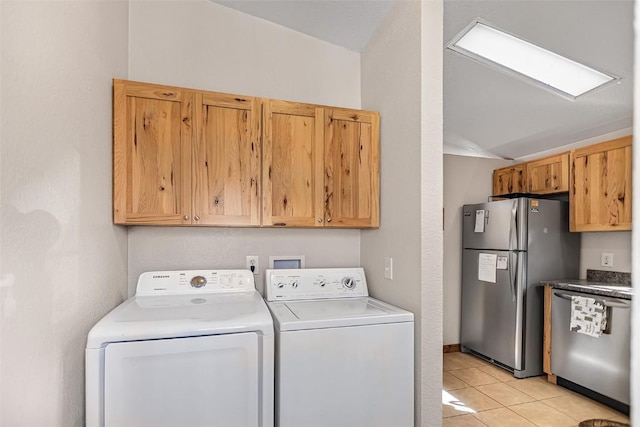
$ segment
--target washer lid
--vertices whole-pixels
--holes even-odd
[[[403,322],[413,322],[413,313],[369,297],[362,298],[311,300],[280,302],[271,302],[267,303],[273,315],[276,326],[282,331],[328,328]]]
[[[249,292],[211,293],[184,295],[134,296],[117,307],[94,326],[88,335],[87,348],[99,348],[109,343],[116,342],[212,335],[245,332],[258,332],[264,335],[273,335],[273,325],[271,316],[259,292],[250,290]]]

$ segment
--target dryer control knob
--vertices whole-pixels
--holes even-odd
[[[294,281],[292,284],[292,288],[294,288],[294,289],[298,287],[299,286],[299,282],[298,281]]]
[[[345,288],[349,289],[353,289],[354,288],[356,284],[355,280],[351,277],[344,277],[342,280],[342,284]]]
[[[277,284],[278,289],[279,288],[283,288],[284,287],[284,283],[280,282]]]
[[[206,285],[207,281],[205,277],[201,276],[196,276],[191,279],[190,283],[192,287],[196,288],[200,288]]]

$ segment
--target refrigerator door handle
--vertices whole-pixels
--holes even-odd
[[[510,220],[509,239],[509,251],[517,250],[518,226],[517,221],[518,203],[517,199],[514,199],[513,204],[511,210]]]
[[[523,294],[526,288],[525,279],[526,281],[526,266],[523,252],[517,252],[517,258],[515,270],[516,270],[516,279],[515,284],[516,288],[515,292],[517,301],[516,302],[516,324],[515,347],[515,369],[521,370],[524,369],[524,342],[524,326],[525,321],[524,302],[525,297]]]
[[[517,282],[516,284],[517,272],[517,257],[515,263],[513,257],[517,254],[513,251],[518,247],[514,247],[514,238],[517,238],[517,199],[514,199],[511,211],[511,217],[509,235],[509,258],[510,263],[509,274],[511,293],[512,301],[516,301],[517,288],[516,290]]]
[[[516,284],[517,272],[517,253],[513,251],[509,251],[509,272],[510,288],[512,301],[516,301],[516,290],[517,282]]]

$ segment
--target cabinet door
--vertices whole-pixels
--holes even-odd
[[[570,227],[571,231],[598,231],[631,230],[632,178],[632,139],[630,136],[571,151]]]
[[[334,108],[326,110],[325,125],[325,215],[327,226],[338,227],[351,227],[366,228],[379,226],[379,113]]]
[[[526,163],[526,169],[527,189],[529,193],[540,194],[551,194],[569,191],[569,153],[562,154]]]
[[[263,226],[287,226],[312,227],[324,225],[323,210],[323,134],[324,128],[322,124],[324,109],[316,106],[275,100],[266,100],[263,104],[264,149],[263,158]]]
[[[142,83],[114,80],[114,145],[113,196],[114,222],[119,224],[190,224],[191,160],[193,93],[181,89]]]
[[[509,167],[494,170],[493,177],[493,195],[496,196],[514,193],[521,193],[525,192],[525,168],[524,164],[520,164]]]
[[[260,160],[260,109],[258,99],[227,94],[208,92],[196,93],[196,111],[197,139],[194,146],[192,179],[193,185],[193,223],[203,225],[256,226],[260,224],[259,208],[260,194],[259,176]]]

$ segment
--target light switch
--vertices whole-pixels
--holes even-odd
[[[393,280],[393,259],[390,257],[385,257],[384,275],[385,279]]]

